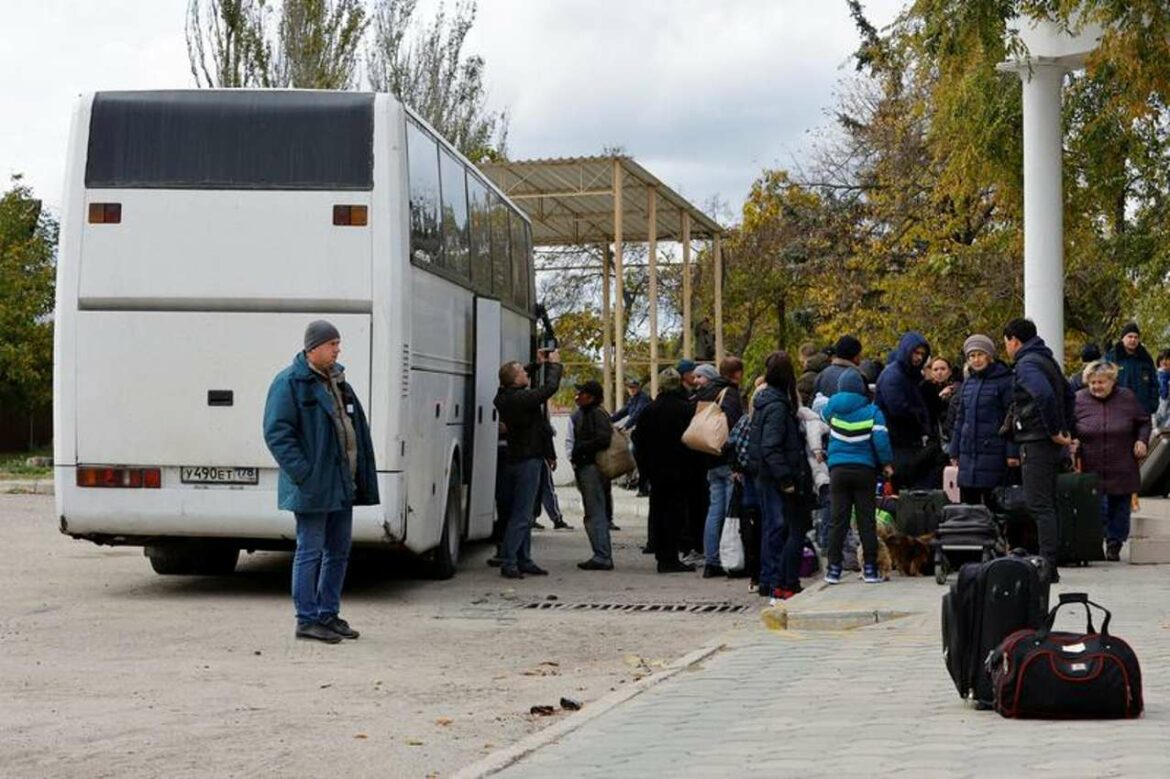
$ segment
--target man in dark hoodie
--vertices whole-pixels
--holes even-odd
[[[800,351],[803,367],[803,371],[799,377],[797,383],[798,394],[802,405],[811,408],[816,392],[816,383],[820,373],[830,364],[830,357],[825,351],[817,349],[814,343],[803,344]]]
[[[1013,399],[1010,419],[1012,440],[1019,445],[1024,490],[1028,510],[1036,522],[1040,555],[1048,562],[1050,583],[1058,583],[1057,558],[1059,542],[1059,527],[1055,502],[1057,478],[1064,449],[1072,443],[1075,429],[1075,396],[1049,348],[1039,336],[1033,322],[1023,318],[1010,321],[1003,331],[1006,352],[1014,361]]]
[[[610,538],[610,526],[606,505],[606,492],[607,480],[596,465],[596,456],[609,447],[613,434],[613,428],[608,415],[602,407],[603,387],[596,381],[590,380],[576,386],[576,402],[581,413],[574,416],[574,435],[570,461],[574,467],[577,486],[581,494],[584,508],[584,524],[593,552],[591,559],[577,564],[582,570],[613,570],[613,565]]]
[[[878,377],[875,402],[884,414],[894,455],[894,482],[898,489],[930,488],[935,485],[930,481],[931,467],[923,467],[923,451],[931,436],[931,415],[921,387],[925,362],[930,353],[930,346],[924,336],[912,331],[903,335],[888,364]]]
[[[1106,355],[1107,360],[1117,365],[1119,372],[1116,385],[1130,389],[1134,392],[1144,409],[1152,416],[1158,408],[1159,390],[1157,371],[1153,358],[1141,343],[1141,335],[1137,323],[1131,322],[1124,326],[1121,339]]]
[[[707,478],[709,499],[704,528],[704,543],[705,563],[703,578],[724,575],[719,556],[719,548],[722,528],[732,494],[732,473],[731,468],[732,446],[729,442],[724,448],[724,452],[716,457],[707,456]],[[734,356],[727,356],[720,363],[718,376],[700,389],[697,394],[697,401],[718,401],[730,431],[744,414],[739,385],[743,375],[743,360]]]

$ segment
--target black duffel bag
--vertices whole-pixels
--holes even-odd
[[[1013,718],[1098,719],[1137,718],[1143,711],[1141,671],[1136,655],[1125,641],[1109,634],[1110,611],[1088,600],[1086,593],[1064,593],[1039,630],[1025,629],[1014,632],[987,659],[995,692],[995,708],[1002,716]],[[1088,624],[1086,633],[1053,632],[1052,628],[1061,606],[1077,603],[1085,605]],[[1106,616],[1099,633],[1094,629],[1090,606],[1100,609]]]

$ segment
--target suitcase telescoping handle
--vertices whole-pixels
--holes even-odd
[[[1108,629],[1112,615],[1108,609],[1090,600],[1087,593],[1076,592],[1059,594],[1059,603],[1052,609],[1047,617],[1044,625],[1034,639],[1039,643],[1047,639],[1054,626],[1057,615],[1062,606],[1081,603],[1085,607],[1087,622],[1087,635],[1096,633],[1093,623],[1091,607],[1098,609],[1105,615],[1100,632],[1101,637],[1108,637]]]

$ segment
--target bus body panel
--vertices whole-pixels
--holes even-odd
[[[120,202],[120,224],[83,224],[84,255],[80,267],[80,308],[124,308],[303,311],[321,309],[369,312],[370,308],[371,273],[371,239],[369,227],[340,227],[333,224],[333,205],[370,203],[369,192],[318,192],[89,189],[86,203]]]
[[[76,364],[78,375],[87,378],[77,386],[78,463],[91,464],[126,464],[272,467],[273,462],[263,438],[262,421],[268,388],[274,376],[295,358],[307,321],[328,316],[343,335],[340,363],[346,367],[346,377],[365,406],[370,398],[370,323],[368,315],[146,311],[80,311],[78,317]],[[231,405],[211,405],[212,393],[232,392]]]

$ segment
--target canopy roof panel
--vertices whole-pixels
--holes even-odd
[[[607,243],[614,239],[614,173],[616,160],[622,172],[622,239],[628,242],[645,242],[650,239],[649,192],[656,192],[656,239],[666,241],[681,241],[683,236],[684,213],[689,214],[691,239],[708,239],[724,232],[718,223],[660,181],[628,156],[597,156],[483,163],[478,167],[529,216],[532,221],[534,244],[538,246],[577,245]]]

